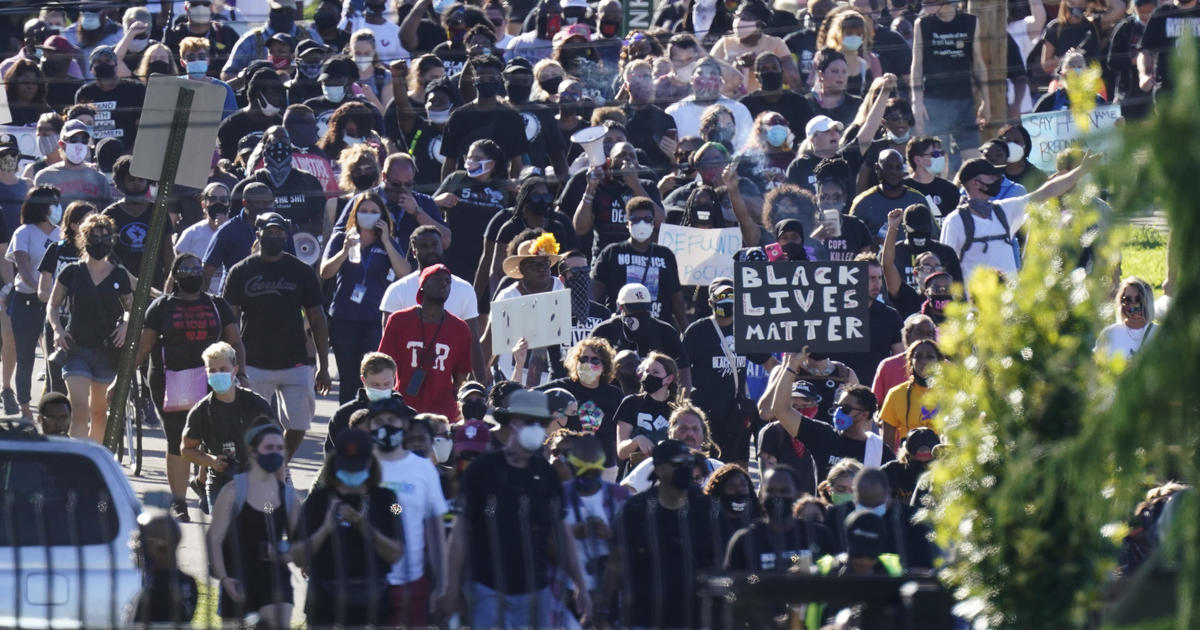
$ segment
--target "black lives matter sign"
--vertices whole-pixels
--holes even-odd
[[[813,352],[864,352],[869,350],[868,327],[869,295],[867,262],[843,261],[801,262],[780,261],[735,263],[735,301],[734,328],[736,353],[741,354],[799,351],[806,346]]]

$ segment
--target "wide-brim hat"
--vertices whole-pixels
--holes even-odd
[[[552,233],[544,233],[536,239],[521,242],[518,246],[516,254],[506,257],[502,264],[502,269],[506,276],[516,279],[523,279],[523,274],[520,269],[521,263],[528,259],[537,258],[546,258],[552,267],[564,258],[558,254],[559,246]]]

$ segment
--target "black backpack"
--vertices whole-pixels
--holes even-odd
[[[967,250],[975,243],[984,243],[986,253],[989,241],[1002,241],[1012,249],[1017,268],[1021,267],[1021,258],[1019,249],[1011,234],[1011,230],[1005,213],[999,205],[991,204],[994,215],[1001,225],[1004,231],[1004,235],[992,235],[979,238],[975,237],[975,223],[972,211],[966,204],[961,204],[956,210],[962,222],[965,236],[965,240],[958,252],[960,262]]]

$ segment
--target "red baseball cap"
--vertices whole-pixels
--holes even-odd
[[[438,263],[425,268],[421,272],[419,278],[419,286],[416,298],[418,304],[422,304],[422,296],[424,285],[429,277],[440,272],[451,273],[448,267],[444,264]]]

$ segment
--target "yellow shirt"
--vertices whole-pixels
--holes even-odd
[[[936,413],[938,409],[927,409],[921,404],[929,388],[912,382],[910,391],[910,382],[906,381],[890,389],[886,395],[880,414],[880,420],[896,429],[898,440],[906,437],[910,430],[920,427],[931,427],[931,419]]]

